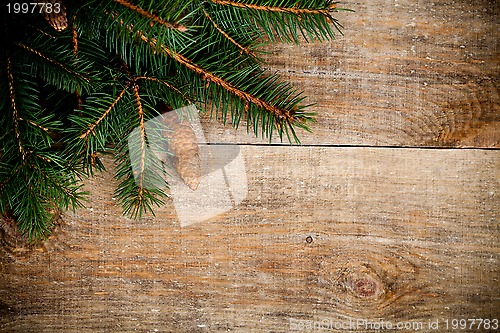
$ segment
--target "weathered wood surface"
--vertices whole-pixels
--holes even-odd
[[[310,109],[318,113],[318,123],[312,126],[313,134],[301,133],[301,141],[305,144],[366,145],[389,146],[439,146],[500,147],[500,95],[498,90],[500,81],[500,1],[414,1],[372,0],[367,1],[345,1],[340,4],[345,7],[355,9],[355,13],[340,13],[336,15],[345,27],[343,35],[333,42],[295,45],[277,45],[268,51],[272,53],[265,58],[272,71],[278,71],[310,97],[307,101],[317,104]],[[247,135],[245,126],[236,132],[213,124],[206,124],[207,135],[212,141],[256,142],[252,135]]]
[[[259,142],[242,129],[235,131],[204,120],[205,135],[210,142],[242,143],[248,177],[248,196],[237,208],[209,221],[181,228],[171,202],[158,211],[157,217],[134,221],[122,217],[113,197],[112,173],[100,175],[85,184],[91,193],[87,209],[65,214],[53,237],[37,248],[17,248],[6,234],[0,252],[0,332],[290,332],[290,320],[328,320],[342,324],[351,319],[424,323],[417,332],[445,332],[444,319],[500,318],[500,239],[499,215],[500,155],[498,150],[456,149],[461,146],[498,148],[500,144],[499,50],[500,12],[498,1],[376,1],[343,3],[357,12],[337,14],[346,28],[345,36],[330,44],[276,45],[266,57],[274,71],[279,71],[309,95],[319,116],[313,134],[301,133],[302,142],[311,147],[251,146],[243,144]],[[455,149],[383,148],[379,146],[447,146]],[[429,329],[427,320],[440,320],[439,330]],[[380,148],[333,147],[338,146],[375,146]],[[476,332],[489,330],[467,329],[460,332]],[[349,328],[329,331],[355,332]]]
[[[438,150],[416,149],[282,147],[244,147],[243,151],[248,175],[248,196],[238,208],[203,223],[180,227],[170,203],[160,210],[156,218],[147,218],[139,222],[122,218],[112,196],[111,173],[102,174],[86,184],[92,195],[87,209],[64,215],[64,222],[51,239],[35,251],[24,253],[18,249],[1,254],[0,292],[1,308],[0,332],[134,332],[223,332],[289,332],[290,319],[345,321],[359,319],[420,322],[458,318],[498,318],[500,314],[500,245],[498,188],[499,184],[500,156],[496,150]],[[432,332],[424,327],[418,332]]]

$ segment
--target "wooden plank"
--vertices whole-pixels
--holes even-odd
[[[304,144],[316,144],[398,146],[500,147],[500,97],[499,93],[500,43],[500,6],[498,1],[479,0],[473,3],[467,0],[449,1],[408,1],[374,0],[340,2],[343,7],[355,9],[355,13],[337,12],[336,16],[345,27],[343,36],[332,42],[307,44],[297,46],[280,44],[265,50],[272,53],[265,57],[271,71],[280,73],[310,97],[307,101],[317,104],[310,110],[318,113],[318,123],[312,126],[313,134],[301,132],[300,136]],[[259,141],[246,134],[246,125],[236,132],[206,120],[205,127],[211,142],[254,142]]]
[[[494,150],[346,148],[289,147],[243,147],[248,183],[248,196],[237,208],[204,222],[184,227],[179,226],[171,201],[159,210],[157,217],[134,221],[122,217],[114,199],[111,173],[102,174],[85,184],[92,194],[87,208],[63,216],[63,222],[52,237],[35,250],[10,249],[4,246],[0,254],[0,332],[157,332],[289,332],[293,326],[323,320],[329,325],[364,319],[377,323],[423,323],[418,332],[446,332],[444,319],[500,318],[500,251],[499,208],[500,154]],[[347,326],[337,332],[378,331]],[[439,321],[439,330],[429,329],[428,321]],[[486,330],[467,329],[460,332],[477,332]]]

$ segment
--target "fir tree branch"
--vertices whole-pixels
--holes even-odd
[[[208,83],[211,82],[219,86],[245,101],[253,104],[260,108],[265,110],[275,115],[278,120],[291,124],[296,121],[294,111],[277,107],[236,87],[229,82],[208,71],[207,71],[181,54],[170,49],[162,43],[159,48],[168,56],[172,58],[182,65],[193,71]],[[153,50],[153,52],[156,52],[157,44],[157,39],[153,37],[151,38],[147,37],[142,31],[136,31],[141,40],[149,44]],[[125,25],[131,33],[134,33],[133,26],[131,25]]]
[[[56,207],[77,207],[82,193],[77,178],[91,176],[94,169],[105,169],[97,153],[113,150],[117,167],[115,177],[120,183],[115,192],[124,214],[136,218],[147,212],[153,213],[153,205],[160,205],[168,187],[163,160],[156,155],[157,142],[146,121],[161,113],[160,100],[176,108],[191,104],[201,104],[226,123],[227,119],[236,128],[245,117],[247,130],[271,139],[274,131],[298,142],[295,129],[300,128],[308,130],[306,122],[313,119],[302,104],[304,97],[290,84],[263,68],[255,45],[278,41],[333,40],[340,25],[331,15],[338,10],[334,0],[185,0],[161,1],[139,0],[67,1],[69,19],[64,12],[57,22],[49,23],[59,31],[70,25],[63,33],[41,27],[46,26],[42,15],[11,15],[2,26],[1,45],[5,50],[0,56],[0,132],[0,214],[10,213],[15,218],[20,230],[31,239],[49,234],[52,223],[50,211]]]
[[[106,117],[115,106],[118,102],[123,96],[127,90],[131,83],[132,82],[127,82],[124,88],[111,104],[95,122],[91,124],[87,130],[79,136],[82,139],[86,138],[89,134],[94,133],[95,133],[94,130],[97,125]]]
[[[275,115],[280,120],[284,120],[288,123],[294,123],[295,119],[295,115],[293,111],[277,107],[236,87],[229,82],[207,71],[181,54],[171,50],[162,44],[160,47],[163,52],[167,55],[194,72],[207,82],[211,82],[219,86],[245,101],[249,102]],[[138,33],[140,38],[145,42],[150,44],[153,49],[155,49],[157,45],[156,38],[149,38],[140,31]]]
[[[332,11],[336,9],[336,3],[332,3],[327,9],[316,9],[300,8],[280,7],[260,5],[250,4],[238,2],[227,0],[208,0],[212,3],[218,5],[229,6],[241,8],[250,9],[261,11],[273,12],[286,13],[294,14],[299,16],[302,15],[328,15]]]
[[[19,126],[19,114],[16,102],[16,96],[14,86],[14,78],[12,70],[12,60],[8,54],[6,60],[7,64],[7,74],[8,78],[9,92],[11,102],[13,123],[14,123],[14,130],[19,151],[23,160],[25,159],[26,152],[25,151],[21,140],[21,136]]]
[[[202,7],[201,7],[206,17],[212,24],[216,30],[220,33],[233,44],[241,50],[241,52],[247,54],[252,57],[255,58],[256,56],[254,52],[243,46],[236,41],[227,33],[222,29],[219,26],[213,19],[206,10]]]
[[[86,77],[68,68],[68,67],[52,58],[49,57],[45,55],[39,51],[28,46],[22,43],[18,43],[17,45],[26,50],[38,56],[48,62],[53,64],[62,69],[68,73],[72,75],[77,76],[81,79],[88,83],[91,81]]]
[[[172,29],[177,30],[181,32],[185,32],[188,30],[185,26],[177,24],[178,23],[172,23],[168,22],[157,16],[131,3],[125,0],[113,0],[117,3],[143,16],[151,20],[164,26],[169,29]]]

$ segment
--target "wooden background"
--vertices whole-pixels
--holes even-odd
[[[239,131],[203,120],[204,133],[210,142],[239,144],[245,160],[248,180],[248,196],[237,208],[211,220],[186,227],[179,226],[171,201],[156,215],[136,222],[122,217],[113,197],[112,170],[86,182],[86,188],[92,193],[87,208],[63,215],[54,236],[35,248],[18,247],[5,231],[0,254],[0,332],[289,332],[296,325],[325,320],[324,325],[360,320],[411,323],[420,332],[446,332],[445,320],[477,318],[500,319],[500,191],[500,96],[498,91],[500,66],[500,6],[497,1],[471,0],[443,1],[375,0],[364,2],[346,0],[342,5],[357,12],[336,14],[345,27],[345,35],[330,43],[274,46],[266,57],[272,71],[278,71],[305,91],[319,116],[312,134],[300,133],[304,146],[260,145],[259,140]],[[316,332],[373,332],[402,330],[357,329],[347,327]],[[494,332],[499,330],[475,328],[460,332]],[[428,320],[439,323],[439,331],[428,326]]]

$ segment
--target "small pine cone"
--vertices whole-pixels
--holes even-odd
[[[40,0],[36,3],[38,3],[44,17],[53,28],[57,31],[61,31],[65,30],[68,26],[68,22],[67,18],[66,9],[64,5],[62,4],[62,0]]]
[[[174,157],[174,165],[177,172],[187,186],[192,190],[196,190],[200,182],[201,172],[199,149],[196,136],[187,120],[180,121],[177,115],[168,113],[168,117],[164,116],[164,123],[168,128],[163,132],[163,136],[168,139],[169,148]]]

